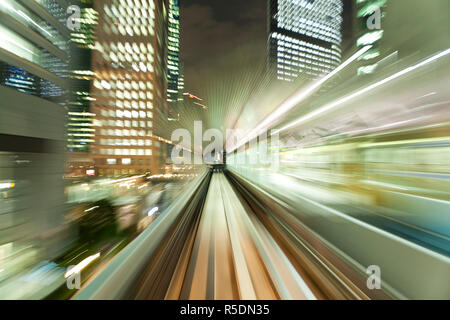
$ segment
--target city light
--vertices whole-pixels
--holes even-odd
[[[245,135],[245,137],[241,140],[231,150],[227,150],[228,152],[232,152],[245,143],[258,136],[262,132],[268,131],[270,125],[272,125],[290,110],[295,107],[321,87],[325,83],[338,73],[360,57],[362,55],[372,47],[370,46],[365,46],[332,71],[314,82],[306,88],[302,88],[296,93],[290,97],[277,108],[255,128]],[[273,135],[278,131],[274,131]]]
[[[283,131],[300,124],[312,119],[333,109],[348,101],[373,90],[392,81],[413,71],[447,55],[450,53],[450,48],[419,63],[409,67],[386,78],[369,86],[350,95],[337,100],[332,103],[317,109],[314,111],[286,125],[279,129],[274,131],[274,134]]]
[[[96,254],[90,256],[86,258],[72,268],[64,274],[64,277],[67,278],[75,274],[78,274],[85,268],[94,261],[100,257],[100,253],[96,253]]]
[[[154,215],[154,214],[158,212],[159,208],[157,207],[156,207],[152,208],[152,209],[148,211],[148,215],[149,217]]]
[[[0,0],[0,300],[79,300],[72,313],[108,318],[106,313],[117,309],[170,319],[195,318],[245,318],[284,319],[331,312],[336,316],[340,308],[356,308],[343,300],[450,300],[450,89],[450,2],[446,0],[247,0],[243,1],[197,0]],[[27,309],[21,302],[6,305],[17,318],[26,310],[42,315],[67,316],[42,301]],[[407,312],[422,304],[388,303]],[[104,300],[98,308],[95,301],[93,311],[83,311],[86,300]],[[122,308],[115,300],[129,300],[130,308]],[[365,311],[374,308],[366,303],[356,302]],[[326,308],[323,300],[338,300]]]

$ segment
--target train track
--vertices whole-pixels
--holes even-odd
[[[180,222],[171,232],[157,254],[153,256],[144,275],[140,278],[139,287],[133,294],[133,299],[144,299],[233,300],[237,299],[256,300],[293,299],[297,300],[334,299],[343,299],[347,298],[362,299],[367,297],[348,285],[336,289],[336,284],[328,278],[324,280],[322,272],[312,269],[318,265],[304,260],[312,257],[303,255],[300,260],[297,245],[280,236],[277,228],[269,224],[267,220],[242,190],[243,186],[236,187],[237,181],[226,177],[224,173],[213,173],[207,193],[200,205],[193,205],[193,210],[187,210]],[[352,293],[342,294],[343,287]],[[321,281],[317,281],[317,273],[322,275]],[[325,287],[324,282],[328,281]]]
[[[311,232],[280,202],[255,189],[233,174],[208,173],[190,190],[185,190],[185,195],[173,209],[160,217],[156,224],[144,232],[135,244],[130,245],[92,285],[79,295],[79,299],[161,299],[172,300],[182,299],[191,300],[282,300],[351,299],[391,298],[380,291],[375,296],[364,292],[365,280]]]

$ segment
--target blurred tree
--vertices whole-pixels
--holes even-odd
[[[117,234],[118,226],[117,221],[112,204],[107,200],[101,200],[92,204],[89,209],[85,210],[81,216],[79,221],[80,239],[82,241],[97,241],[106,238],[115,236]]]

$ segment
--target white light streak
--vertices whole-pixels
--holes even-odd
[[[415,70],[432,62],[449,54],[450,52],[450,48],[445,50],[415,65],[409,67],[388,77],[365,88],[347,96],[337,100],[329,104],[317,109],[312,112],[305,115],[279,129],[274,131],[272,134],[275,134],[305,122],[312,119],[341,105],[346,102],[359,96],[383,85]]]
[[[100,257],[100,253],[97,253],[97,254],[90,256],[85,259],[71,269],[65,273],[64,277],[67,278],[74,274],[80,273],[83,269],[95,260]]]
[[[326,75],[313,83],[312,85],[306,88],[302,88],[280,105],[277,109],[261,122],[258,126],[253,129],[242,139],[231,150],[226,152],[232,152],[240,146],[254,138],[261,132],[267,131],[269,125],[271,125],[274,121],[278,120],[285,114],[290,110],[297,105],[303,100],[308,97],[321,87],[324,83],[330,79],[354,61],[373,46],[369,45],[364,47],[354,54],[344,62],[331,72]]]
[[[152,208],[152,209],[148,211],[148,215],[149,217],[152,216],[157,212],[158,212],[159,208],[157,207],[156,207]]]

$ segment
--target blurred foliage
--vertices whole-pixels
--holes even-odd
[[[92,210],[86,210],[81,216],[79,220],[79,240],[82,242],[89,242],[96,241],[117,235],[118,225],[112,204],[107,200],[101,200],[92,204]]]

